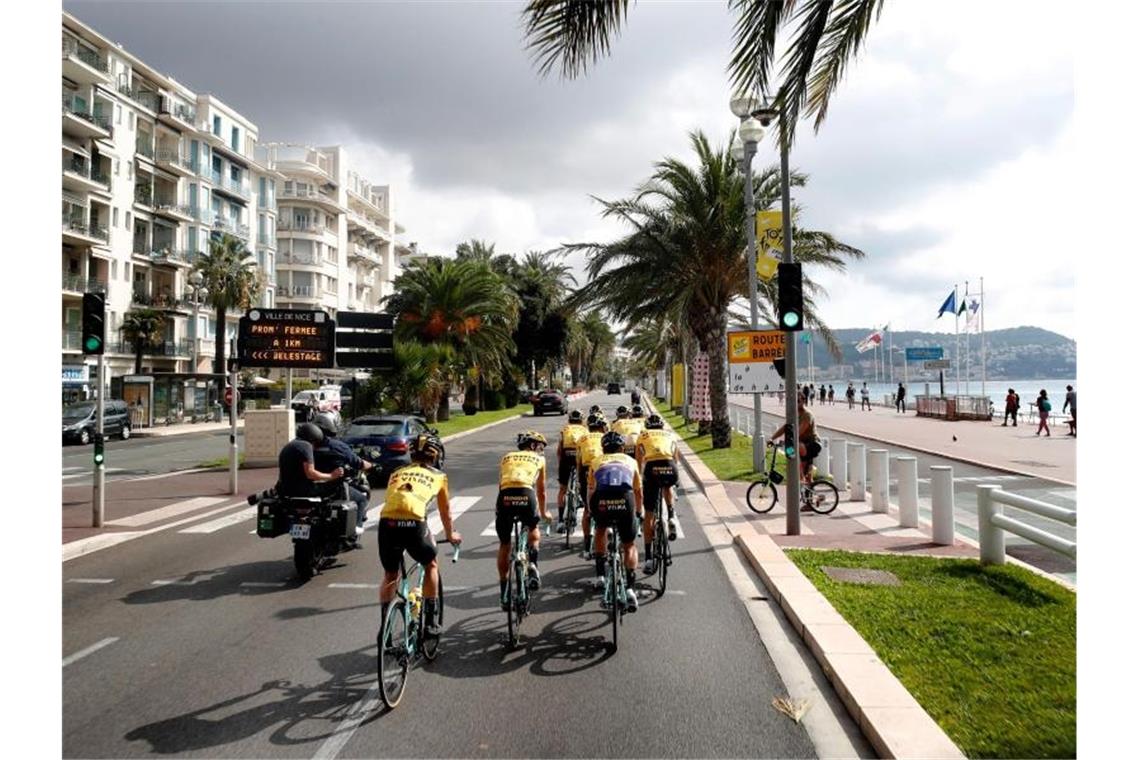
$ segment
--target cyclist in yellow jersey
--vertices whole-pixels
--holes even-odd
[[[441,632],[438,620],[438,564],[434,537],[427,527],[426,516],[431,500],[436,499],[447,541],[454,545],[461,543],[462,535],[454,530],[451,519],[447,475],[434,467],[443,450],[442,443],[434,434],[420,434],[412,445],[410,455],[412,463],[394,471],[390,477],[378,527],[378,551],[384,575],[380,590],[381,622],[385,619],[388,606],[395,594],[403,554],[405,549],[413,560],[425,566],[426,571],[423,588],[426,621],[425,634],[437,637]]]
[[[634,409],[639,413],[635,415],[632,411],[624,411],[626,407],[619,407],[618,414],[619,418],[614,423],[611,429],[621,434],[624,439],[623,452],[630,456],[634,456],[637,440],[644,427],[644,420],[640,418],[641,407],[635,405]]]
[[[622,452],[624,441],[619,433],[611,430],[602,437],[603,454],[590,463],[588,501],[595,520],[594,553],[596,576],[594,583],[596,587],[604,586],[604,574],[607,527],[613,527],[621,541],[623,562],[627,574],[626,611],[637,611],[638,602],[634,588],[634,576],[637,560],[635,513],[640,516],[643,506],[642,484],[636,461]]]
[[[603,416],[596,414],[591,414],[587,419],[588,433],[578,439],[578,463],[579,491],[585,503],[587,495],[589,464],[595,459],[603,455],[601,443],[602,437],[606,431],[606,423]],[[590,512],[587,501],[587,508],[583,510],[583,554],[588,560],[591,556],[590,543],[590,529],[591,523]]]
[[[668,536],[670,541],[676,540],[676,524],[674,508],[674,497],[672,487],[678,482],[675,462],[680,458],[674,434],[664,429],[664,421],[659,415],[653,414],[646,421],[646,428],[637,440],[637,461],[643,476],[645,495],[646,517],[644,527],[644,534],[647,560],[643,569],[646,575],[652,575],[656,570],[656,562],[650,551],[658,518],[656,513],[657,493],[661,493],[668,510]]]
[[[565,531],[564,517],[566,492],[570,476],[576,473],[578,439],[588,433],[580,410],[574,410],[569,413],[568,422],[561,430],[557,449],[559,490],[558,495],[558,521],[557,532],[561,533]]]
[[[500,599],[503,610],[510,609],[507,594],[507,576],[509,565],[510,544],[514,518],[519,517],[521,524],[528,529],[529,588],[538,589],[542,580],[537,566],[540,537],[538,525],[539,518],[549,522],[545,494],[546,471],[543,451],[547,442],[543,434],[533,431],[519,433],[517,440],[518,450],[504,455],[500,462],[499,492],[496,504],[495,528],[499,541],[497,564],[500,586]]]

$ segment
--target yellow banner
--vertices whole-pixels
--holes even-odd
[[[757,276],[761,279],[767,281],[772,279],[776,276],[778,271],[779,259],[775,258],[768,253],[762,250],[758,250],[756,266]]]
[[[684,400],[684,365],[680,363],[675,363],[672,368],[671,406],[675,408],[679,408],[683,406]]]
[[[762,251],[769,249],[779,252],[783,252],[783,230],[782,211],[757,211],[756,216],[756,236],[758,249]]]

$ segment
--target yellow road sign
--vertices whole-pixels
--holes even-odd
[[[728,359],[730,364],[755,363],[769,363],[776,359],[782,359],[785,355],[785,332],[778,330],[769,330],[765,331],[747,331],[731,332],[727,333],[728,347]]]

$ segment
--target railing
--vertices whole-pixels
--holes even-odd
[[[316,233],[330,232],[335,234],[335,231],[320,224],[314,221],[304,222],[300,222],[283,218],[277,218],[277,230],[285,230]]]
[[[81,156],[76,155],[72,155],[70,161],[64,163],[64,172],[73,174],[90,179],[90,165],[88,160]]]
[[[134,195],[135,201],[147,206],[154,206],[154,201],[152,189],[151,185],[142,184],[140,185],[136,185]]]
[[[179,340],[165,341],[144,347],[143,355],[173,357],[190,355],[190,342],[187,338]],[[127,354],[134,355],[136,352],[135,343],[130,340],[121,338],[116,340],[110,341],[105,345],[108,353]]]
[[[103,225],[92,222],[88,223],[86,219],[82,218],[74,218],[70,217],[65,214],[62,218],[62,226],[64,230],[83,235],[96,238],[105,242],[109,240],[109,234],[107,228]]]
[[[1005,532],[1009,532],[1076,560],[1077,547],[1075,541],[1070,541],[1005,515],[1002,506],[1007,505],[1035,515],[1075,527],[1077,520],[1075,511],[1067,509],[1003,491],[996,485],[978,485],[976,490],[978,509],[980,558],[983,564],[1004,564],[1006,556],[1005,547]]]
[[[174,166],[178,166],[193,171],[192,163],[188,157],[183,157],[178,150],[161,149],[156,152],[157,163]]]
[[[154,204],[159,212],[175,213],[187,216],[191,216],[191,206],[184,204],[179,204],[168,199],[158,199]]]
[[[153,142],[149,135],[144,135],[141,133],[136,139],[136,144],[135,148],[136,152],[149,158],[154,159],[154,151]]]
[[[248,185],[239,180],[234,180],[231,178],[226,181],[222,186],[226,190],[243,198],[248,199],[250,195],[250,191]],[[221,184],[217,179],[216,183]]]
[[[249,234],[249,229],[248,225],[239,223],[221,216],[215,216],[213,222],[213,228],[225,231],[230,232],[239,236],[248,238]]]
[[[97,53],[81,46],[73,40],[65,37],[62,42],[62,53],[64,57],[74,58],[78,60],[100,72],[105,74],[109,72],[109,67],[104,57]]]
[[[278,291],[278,296],[286,296],[306,298],[316,298],[315,288],[312,286],[292,286],[294,287],[279,286]]]
[[[303,187],[296,187],[282,189],[281,197],[290,199],[307,200],[320,200],[335,204],[338,202],[334,195],[321,191],[317,188],[306,185]]]
[[[111,178],[109,174],[101,170],[97,167],[93,167],[91,173],[90,178],[94,181],[110,189],[111,185]]]
[[[173,263],[190,264],[193,252],[163,248],[140,254],[146,256],[156,263]]]
[[[126,85],[119,85],[118,91],[140,105],[152,111],[158,112],[160,104],[160,97],[159,93],[153,91],[138,89],[133,89]]]
[[[167,295],[163,295],[151,296],[144,291],[132,290],[132,304],[166,310],[188,311],[193,308],[191,303],[177,299]]]
[[[196,109],[190,107],[176,102],[172,98],[165,96],[161,96],[159,106],[159,113],[165,113],[171,115],[190,126],[194,126],[196,119]]]
[[[965,419],[982,420],[989,420],[992,416],[990,399],[986,397],[968,396],[958,396],[948,397],[919,395],[915,397],[915,403],[918,416],[933,417],[951,420]],[[887,397],[893,401],[894,397]]]

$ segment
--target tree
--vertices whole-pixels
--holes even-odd
[[[372,412],[384,400],[390,401],[398,412],[409,413],[422,410],[428,423],[436,423],[440,400],[446,390],[448,367],[453,357],[451,346],[439,343],[421,343],[417,341],[396,340],[394,344],[394,369],[375,374],[364,386],[366,409]]]
[[[214,371],[218,376],[217,380],[219,399],[223,395],[226,384],[225,340],[226,312],[231,309],[249,309],[263,287],[262,277],[257,268],[256,259],[245,249],[244,242],[229,234],[211,237],[208,252],[197,259],[194,269],[202,274],[205,293],[205,302],[215,309],[215,348]]]
[[[568,266],[557,261],[555,252],[528,252],[517,266],[509,283],[520,301],[519,320],[512,336],[516,347],[516,364],[526,376],[531,387],[538,386],[537,372],[548,365],[560,365],[565,356],[568,338],[568,318],[563,303],[571,287],[577,284]]]
[[[857,57],[872,24],[880,15],[885,0],[730,0],[729,6],[737,15],[733,33],[733,51],[727,70],[734,90],[772,92],[786,107],[789,144],[803,108],[805,117],[814,117],[814,127],[817,132],[827,115],[830,101],[850,63]],[[530,0],[523,11],[526,45],[543,77],[558,67],[562,78],[572,79],[585,74],[589,66],[608,54],[626,19],[629,0]],[[778,74],[775,70],[778,36],[787,27],[793,28]],[[772,86],[778,77],[780,86]]]
[[[702,352],[708,354],[713,445],[718,448],[731,446],[731,428],[728,420],[725,345],[729,308],[734,299],[747,295],[747,268],[743,181],[727,148],[712,149],[703,133],[697,131],[689,136],[698,160],[694,167],[672,157],[657,163],[653,174],[632,198],[609,202],[602,200],[603,216],[614,216],[633,227],[631,234],[607,244],[580,244],[569,247],[588,251],[591,287],[574,294],[573,304],[601,306],[616,318],[634,326],[677,314],[693,333]],[[800,230],[796,224],[799,208],[793,208],[794,241],[806,241],[797,257],[805,266],[805,323],[821,330],[825,329],[810,295],[820,290],[807,273],[815,266],[843,271],[846,258],[862,258],[863,252],[822,232]],[[758,209],[774,204],[779,185],[778,170],[772,166],[753,178]],[[773,285],[760,291],[771,307],[775,294]],[[791,184],[802,186],[807,178],[794,174]]]
[[[122,325],[122,334],[124,339],[132,343],[135,353],[135,374],[141,374],[143,357],[145,352],[162,344],[168,319],[165,313],[158,310],[147,308],[134,308],[124,314]]]

